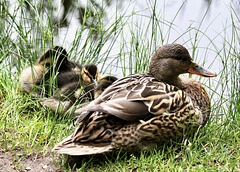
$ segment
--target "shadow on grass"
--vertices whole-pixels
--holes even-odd
[[[58,165],[66,169],[64,170],[83,171],[87,171],[91,170],[95,171],[105,171],[103,170],[112,171],[118,171],[118,169],[125,168],[130,169],[130,171],[135,171],[139,168],[138,166],[140,165],[134,166],[130,165],[130,164],[135,162],[136,161],[141,161],[141,159],[146,159],[146,157],[156,157],[156,159],[161,160],[166,160],[172,156],[172,154],[177,154],[182,151],[182,149],[180,145],[179,147],[179,142],[175,142],[169,141],[153,149],[147,151],[133,152],[124,152],[120,150],[114,152],[106,153],[108,154],[91,155],[77,156],[63,155],[59,155],[58,158]],[[182,160],[181,159],[178,155],[178,158],[176,161]]]

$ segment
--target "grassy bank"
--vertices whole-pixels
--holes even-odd
[[[118,154],[103,156],[82,157],[75,161],[68,157],[52,153],[51,148],[74,131],[72,114],[62,115],[55,114],[51,110],[41,106],[34,98],[27,94],[21,92],[18,78],[23,68],[35,63],[37,59],[46,49],[55,45],[65,46],[72,60],[82,63],[94,62],[98,65],[102,73],[110,73],[119,77],[138,72],[147,72],[149,59],[154,50],[163,44],[170,43],[169,35],[177,29],[173,21],[167,21],[157,15],[154,4],[150,4],[148,8],[151,12],[151,16],[144,16],[144,22],[132,23],[133,19],[140,15],[134,12],[130,15],[124,14],[112,14],[111,23],[105,23],[106,17],[104,11],[93,14],[86,9],[83,18],[83,26],[73,33],[73,39],[71,43],[67,43],[67,37],[63,38],[56,33],[59,23],[53,20],[55,14],[53,8],[44,9],[43,4],[26,3],[21,1],[15,6],[7,1],[0,1],[0,36],[0,71],[0,146],[1,156],[10,160],[9,169],[24,170],[28,167],[33,171],[46,170],[63,170],[70,171],[74,169],[90,171],[168,171],[202,170],[209,171],[218,170],[231,171],[240,170],[240,131],[240,91],[240,59],[239,42],[240,38],[239,21],[236,14],[232,10],[232,24],[219,32],[222,42],[220,46],[215,45],[214,40],[204,47],[198,45],[200,40],[208,37],[201,28],[201,23],[196,27],[189,26],[175,41],[186,46],[191,53],[195,61],[199,61],[198,52],[204,48],[204,58],[207,62],[209,52],[221,69],[216,80],[198,78],[207,90],[212,100],[212,107],[211,118],[205,127],[199,130],[194,137],[180,143],[170,142],[157,149],[137,154]],[[233,31],[230,38],[224,32],[229,28]],[[68,17],[71,22],[72,16],[70,12]],[[68,34],[73,30],[65,29]],[[167,28],[168,32],[163,32],[163,28]],[[185,35],[190,35],[187,41]],[[127,29],[130,34],[125,34]]]

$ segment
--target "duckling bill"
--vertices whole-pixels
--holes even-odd
[[[68,137],[55,146],[52,150],[59,153],[73,155],[84,155],[101,154],[119,150],[131,152],[141,151],[150,149],[171,139],[181,138],[197,131],[199,127],[203,127],[208,120],[210,113],[210,100],[206,91],[202,85],[195,79],[178,76],[184,73],[190,73],[213,78],[216,74],[208,70],[201,68],[192,60],[187,49],[181,45],[177,44],[170,44],[160,47],[152,56],[149,68],[149,73],[145,74],[141,73],[132,75],[119,79],[109,86],[100,96],[85,107],[76,110],[75,113],[79,116],[76,122],[77,126],[76,130]]]

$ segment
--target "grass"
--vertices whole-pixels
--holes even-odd
[[[0,102],[0,150],[2,154],[11,153],[11,167],[17,170],[24,170],[26,166],[25,161],[32,155],[45,158],[49,157],[56,167],[68,171],[75,169],[89,171],[209,171],[217,170],[226,171],[240,171],[240,154],[239,150],[240,140],[240,105],[240,85],[239,81],[240,71],[240,62],[239,49],[240,45],[239,20],[234,10],[230,9],[232,24],[228,25],[216,36],[221,37],[222,41],[221,46],[217,46],[214,39],[205,34],[206,30],[202,28],[202,21],[198,26],[191,25],[185,30],[181,32],[180,36],[173,41],[186,45],[192,54],[194,60],[198,61],[198,54],[200,50],[204,51],[204,64],[210,52],[215,59],[213,62],[218,62],[222,69],[219,73],[217,79],[210,80],[197,77],[207,90],[213,103],[211,117],[207,125],[196,133],[193,138],[187,139],[179,143],[173,141],[153,150],[136,154],[115,154],[84,157],[80,157],[77,164],[69,157],[52,153],[51,149],[59,142],[74,131],[72,115],[58,115],[40,105],[36,100],[29,95],[21,92],[18,78],[23,68],[35,63],[38,57],[48,48],[56,44],[66,46],[72,60],[82,63],[94,62],[99,65],[100,71],[104,73],[118,74],[118,77],[139,72],[147,72],[150,55],[159,46],[170,42],[169,35],[179,29],[174,23],[176,17],[171,21],[166,21],[156,10],[156,5],[150,3],[148,9],[152,16],[141,15],[141,11],[130,14],[124,13],[116,13],[111,18],[111,22],[106,23],[105,9],[99,13],[92,13],[93,9],[91,4],[82,19],[83,23],[75,33],[72,43],[67,43],[67,37],[59,38],[54,31],[57,23],[53,18],[57,18],[59,14],[53,13],[54,9],[49,6],[47,14],[43,7],[43,3],[35,4],[31,1],[19,1],[16,6],[7,1],[2,0],[0,4],[0,47]],[[201,39],[208,39],[210,43],[203,47],[199,43]],[[145,19],[133,23],[134,18],[140,16]],[[231,38],[225,33],[230,28],[232,32]],[[73,15],[69,12],[68,19],[72,20]],[[67,32],[73,32],[68,27]],[[130,31],[127,36],[126,30]]]

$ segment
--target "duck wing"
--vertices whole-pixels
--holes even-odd
[[[188,103],[189,103],[189,99],[185,95],[183,91],[174,86],[169,85],[165,83],[156,81],[153,77],[147,76],[146,75],[142,76],[137,75],[135,78],[134,75],[117,81],[104,91],[100,97],[85,107],[75,111],[79,116],[76,122],[77,123],[81,121],[92,112],[96,111],[110,114],[127,121],[134,121],[144,119],[151,115],[159,115],[165,112],[174,112],[180,109]]]

